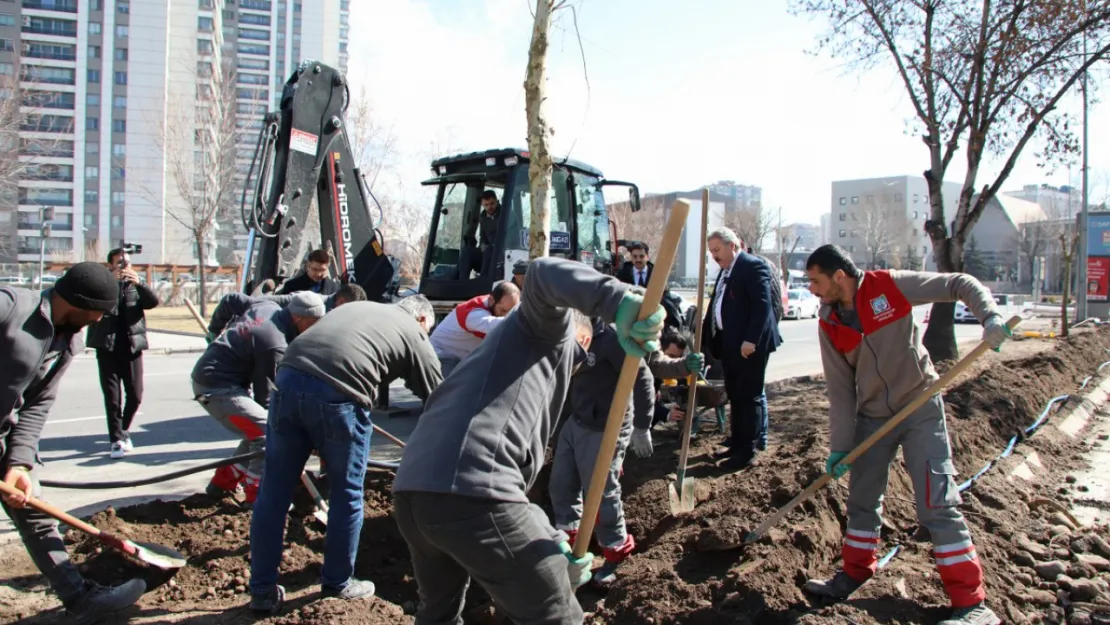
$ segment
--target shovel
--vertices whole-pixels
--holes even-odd
[[[188,298],[184,298],[184,303],[191,314],[200,327],[203,333],[207,335],[208,331],[207,325],[193,304]]]
[[[598,515],[603,492],[615,454],[619,435],[624,422],[625,412],[636,379],[641,358],[626,354],[622,365],[586,495],[582,519],[575,542],[573,553],[575,559],[581,559],[589,546]],[[690,206],[685,200],[677,200],[673,205],[667,222],[654,269],[649,280],[638,317],[642,321],[658,307],[676,256],[678,245]]]
[[[310,477],[307,472],[302,472],[301,478],[302,482],[313,498],[318,509],[312,514],[316,519],[326,526],[328,522],[328,504],[323,498]]]
[[[692,511],[696,505],[695,486],[694,480],[685,478],[691,438],[692,426],[696,411],[696,396],[698,377],[696,373],[689,376],[689,395],[687,405],[688,413],[683,425],[680,456],[675,482],[668,485],[671,515],[675,515]],[[709,189],[703,189],[702,198],[701,233],[701,249],[697,297],[698,301],[695,307],[695,338],[693,352],[700,353],[702,341],[702,312],[705,307],[703,303],[706,271],[707,233],[707,224],[709,212]]]
[[[139,561],[163,570],[175,570],[184,567],[187,563],[185,556],[174,550],[161,545],[131,540],[105,532],[41,500],[31,497],[27,501],[27,505],[72,527],[88,534],[110,548],[115,549]],[[19,496],[22,492],[0,481],[0,494],[11,496]]]
[[[918,409],[934,395],[941,392],[955,380],[967,368],[990,348],[986,342],[980,342],[977,346],[936,381],[841,460],[841,463],[849,464],[853,462]],[[824,473],[801,493],[771,516],[758,527],[747,535],[742,543],[738,545],[721,546],[720,550],[728,550],[756,541],[769,529],[784,519],[787,514],[830,482],[836,480],[831,473]],[[1011,331],[1021,322],[1021,316],[1013,316],[1006,324]]]

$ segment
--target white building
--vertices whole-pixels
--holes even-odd
[[[349,0],[315,0],[306,4],[292,0],[0,0],[0,76],[21,69],[20,90],[36,92],[35,108],[26,109],[20,135],[20,158],[29,163],[14,203],[0,197],[0,231],[16,244],[3,247],[1,262],[38,260],[41,206],[54,207],[51,235],[46,242],[48,260],[97,260],[122,241],[140,244],[145,248],[135,262],[194,264],[197,258],[186,233],[165,211],[181,199],[168,172],[163,128],[167,121],[190,117],[207,105],[198,95],[211,80],[207,73],[225,61],[236,69],[239,121],[245,132],[240,144],[239,159],[249,161],[263,113],[277,106],[283,85],[302,58],[314,59],[345,69],[347,61],[347,28]]]

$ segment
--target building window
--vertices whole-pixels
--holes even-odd
[[[97,46],[90,45],[88,48],[88,54],[89,58],[93,59],[97,59],[101,58],[101,47]]]
[[[840,213],[839,216],[839,221],[847,221],[848,214],[846,213]]]
[[[125,144],[113,144],[112,149],[112,153],[114,157],[124,157],[126,154],[126,149]]]
[[[111,215],[111,226],[116,228],[121,227],[122,223],[122,219],[120,215]],[[120,200],[120,204],[116,205],[122,205],[122,197]],[[113,197],[116,195],[113,193]],[[120,195],[122,196],[122,192]]]
[[[102,11],[102,0],[91,0],[90,5],[91,10],[96,11]]]
[[[100,35],[102,32],[102,27],[101,23],[97,22],[89,22],[88,31],[90,35]]]
[[[271,19],[269,15],[262,15],[245,13],[240,15],[239,22],[241,24],[246,24],[266,26],[271,26]],[[234,19],[234,14],[232,14],[232,19]]]
[[[13,40],[4,38],[0,38],[0,51],[6,51],[10,52],[14,51],[14,44]]]
[[[86,131],[95,131],[99,130],[99,119],[95,117],[86,117]]]
[[[858,231],[854,230],[852,230],[850,234],[852,238],[857,238],[860,236],[859,235]]]
[[[197,39],[197,52],[203,54],[211,54],[213,51],[213,44],[211,40],[205,39]]]
[[[87,96],[87,107],[98,107],[100,104],[100,98],[99,94],[93,93],[89,93]]]
[[[114,73],[114,83],[117,85],[127,85],[127,72],[118,71]]]
[[[86,142],[86,154],[99,154],[99,143],[94,141],[89,141],[91,142]]]
[[[95,213],[86,212],[83,216],[83,223],[86,228],[94,226],[96,221],[96,217]]]
[[[0,13],[0,26],[14,27],[16,24],[15,16],[11,14],[4,13]]]
[[[87,189],[85,192],[85,204],[99,204],[99,195],[98,190],[94,189]],[[87,219],[90,215],[86,214],[86,226],[92,225],[88,223],[91,220]]]
[[[125,179],[125,168],[118,166],[112,166],[112,180],[121,180]]]
[[[198,0],[198,8],[204,10],[213,10],[213,0]]]
[[[916,211],[915,210],[912,214],[912,219],[917,220],[918,218],[918,212]]]
[[[212,17],[200,16],[198,19],[198,30],[201,32],[208,33],[213,32],[214,22]]]
[[[124,133],[126,132],[126,119],[113,119],[112,122],[112,128],[113,132]]]
[[[85,169],[85,178],[99,178],[99,168],[96,166],[87,166]]]
[[[125,192],[121,191],[113,191],[111,194],[111,204],[114,206],[123,206],[125,197]],[[115,223],[115,220],[119,218],[113,215],[113,223]]]
[[[839,238],[843,238],[842,239],[847,237],[847,231],[845,230],[839,230]]]
[[[265,59],[258,59],[242,57],[238,59],[238,67],[241,69],[246,69],[268,71],[269,69],[269,61]]]
[[[100,75],[101,75],[100,70],[87,70],[87,81],[90,83],[100,83],[101,80]]]
[[[114,108],[121,109],[126,109],[127,104],[127,100],[126,96],[115,96],[113,99],[113,104]]]
[[[241,28],[238,31],[238,38],[247,40],[270,41],[270,33],[267,31]]]
[[[129,14],[129,1],[117,1],[117,11],[122,14]]]
[[[268,76],[261,74],[256,74],[242,73],[238,75],[238,83],[245,84],[264,85],[268,84],[269,80]],[[281,85],[285,83],[278,77]]]
[[[913,197],[913,203],[916,204],[919,202],[919,196],[918,194],[914,194]]]
[[[859,197],[857,196],[852,196],[851,199],[851,204],[856,205],[860,204],[859,203]]]
[[[850,246],[849,248],[849,252],[851,253],[855,253],[856,251],[856,246]]]
[[[129,25],[116,25],[115,31],[116,37],[121,38],[125,38],[129,36]]]
[[[250,54],[264,56],[270,56],[270,45],[262,45],[246,44],[240,43],[238,46],[238,52],[241,54]]]
[[[839,200],[839,205],[847,205],[847,198],[845,197],[840,197]]]
[[[128,61],[128,49],[124,48],[116,48],[114,52],[114,59],[120,61]]]

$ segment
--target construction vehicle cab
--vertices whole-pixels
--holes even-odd
[[[437,159],[431,164],[435,177],[422,184],[436,187],[436,199],[418,291],[432,301],[438,314],[444,314],[460,302],[491,291],[494,282],[510,279],[514,264],[529,257],[529,230],[531,218],[531,194],[528,174],[529,152],[508,148],[469,153]],[[606,274],[613,274],[618,268],[616,243],[603,192],[605,186],[627,186],[632,211],[639,211],[639,190],[634,184],[604,179],[602,172],[584,163],[568,160],[554,163],[550,193],[550,214],[549,255],[581,261]]]

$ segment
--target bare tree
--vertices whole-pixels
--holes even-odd
[[[1036,267],[1042,257],[1052,249],[1054,241],[1059,238],[1062,229],[1056,220],[1048,220],[1029,223],[1020,225],[1010,243],[1018,252],[1023,284],[1026,276],[1031,282],[1034,277]]]
[[[1063,262],[1063,292],[1061,300],[1061,336],[1066,338],[1069,334],[1068,307],[1070,303],[1072,277],[1071,272],[1073,263],[1077,256],[1079,240],[1079,233],[1071,233],[1066,230],[1059,235],[1059,240],[1062,252]],[[1086,288],[1086,285],[1079,285],[1080,288]]]
[[[202,316],[206,316],[207,290],[205,270],[208,246],[213,242],[218,222],[230,214],[236,198],[236,144],[239,131],[236,125],[237,109],[236,79],[234,69],[226,66],[214,68],[210,75],[202,75],[197,85],[197,99],[177,106],[171,105],[156,141],[165,158],[167,182],[173,193],[167,193],[165,214],[185,230],[198,258],[198,298]]]
[[[737,207],[732,210],[726,210],[723,220],[724,225],[735,231],[742,240],[745,246],[750,247],[752,251],[758,253],[762,251],[764,242],[769,235],[775,230],[776,223],[770,212],[759,203],[744,207]]]
[[[361,171],[369,188],[374,189],[381,176],[386,173],[395,173],[395,168],[400,155],[392,124],[386,125],[377,116],[377,114],[364,84],[357,95],[353,96],[346,117],[347,136],[356,165]]]
[[[899,77],[913,108],[912,130],[920,134],[929,153],[929,168],[923,173],[930,190],[930,219],[925,222],[939,271],[962,270],[964,245],[984,209],[1010,175],[1019,157],[1034,138],[1044,141],[1037,155],[1045,166],[1072,158],[1078,147],[1071,116],[1058,110],[1059,103],[1110,51],[1110,3],[1103,0],[1004,0],[973,2],[934,0],[791,0],[795,13],[826,16],[830,30],[819,39],[819,47],[861,72],[885,65]],[[954,303],[935,304],[924,342],[935,362],[958,356],[953,327]],[[942,186],[950,162],[960,152],[967,167],[955,216],[945,216]],[[1003,164],[994,180],[977,188],[983,157],[997,157]]]
[[[863,230],[865,249],[870,269],[876,269],[890,267],[896,263],[900,264],[900,258],[908,241],[910,223],[907,217],[904,206],[885,204],[876,199],[869,199],[860,210],[860,225]]]
[[[552,182],[552,162],[548,144],[550,129],[544,114],[543,105],[546,95],[546,60],[552,14],[563,5],[565,0],[536,0],[533,29],[529,50],[526,77],[524,85],[528,143],[530,152],[529,175],[531,205],[529,258],[533,259],[547,255],[549,247],[549,223],[550,201],[549,192]]]
[[[619,240],[632,241],[638,241],[646,244],[649,250],[657,250],[661,242],[669,205],[665,202],[666,196],[660,195],[644,196],[641,200],[641,210],[634,213],[631,210],[631,204],[627,201],[609,205],[609,217],[613,222],[616,228],[616,235]]]

